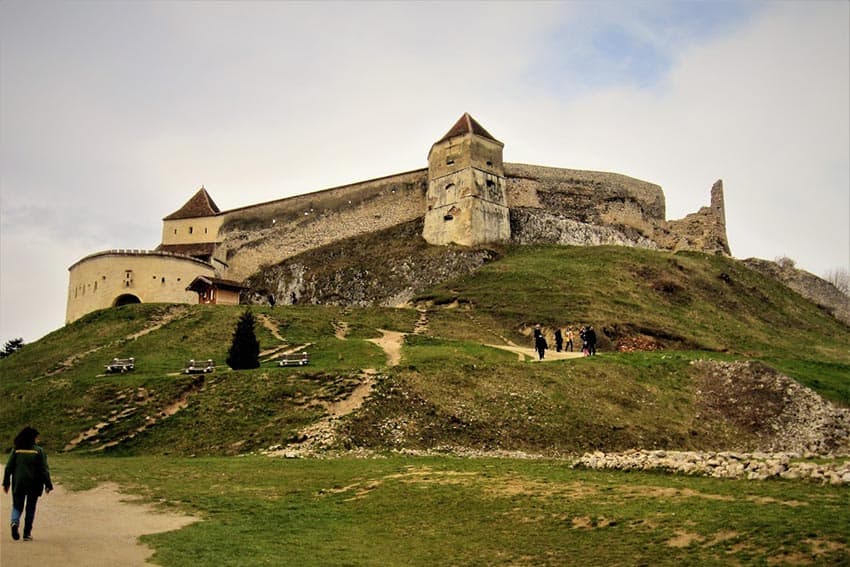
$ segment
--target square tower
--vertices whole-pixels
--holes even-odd
[[[502,154],[504,145],[492,136],[466,112],[443,138],[434,144],[429,153],[429,184],[426,196],[427,208],[424,224],[423,236],[428,243],[438,245],[454,243],[466,246],[505,241],[510,238],[510,223],[505,191],[505,180]]]

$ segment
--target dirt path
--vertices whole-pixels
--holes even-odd
[[[113,567],[119,565],[123,567],[148,566],[147,560],[154,550],[138,543],[138,536],[175,530],[199,520],[191,517],[157,512],[152,506],[135,503],[119,493],[115,484],[106,484],[85,492],[68,492],[59,484],[54,491],[40,499],[31,542],[12,541],[8,525],[12,496],[3,493],[0,515],[3,532],[0,536],[0,565],[20,567],[46,567],[64,565],[95,567]]]
[[[525,361],[527,358],[533,361],[538,361],[538,356],[536,352],[533,348],[521,347],[514,345],[505,345],[487,344],[486,346],[516,353],[520,362]],[[545,358],[540,362],[547,362],[555,360],[561,360],[575,358],[579,358],[584,355],[580,352],[558,352],[550,349],[545,352]]]
[[[387,366],[396,366],[400,363],[402,346],[406,333],[377,329],[382,333],[382,337],[374,339],[367,340],[377,345],[383,349],[387,355]]]

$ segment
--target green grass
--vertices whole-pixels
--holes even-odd
[[[155,549],[154,562],[167,566],[280,564],[281,559],[295,565],[429,566],[434,565],[683,565],[765,564],[768,560],[836,565],[846,564],[850,550],[850,493],[847,489],[784,481],[756,482],[720,480],[649,473],[596,472],[570,469],[564,462],[499,459],[418,458],[392,456],[375,459],[286,460],[259,457],[196,459],[177,458],[55,459],[53,467],[60,482],[82,489],[109,479],[169,509],[177,508],[204,519],[181,530],[142,538]]]
[[[421,316],[417,310],[306,305],[250,308],[275,328],[255,327],[261,350],[308,346],[310,366],[281,368],[268,356],[256,370],[231,371],[224,362],[242,306],[134,305],[92,313],[0,361],[0,437],[7,446],[24,423],[39,427],[59,482],[82,489],[109,480],[162,505],[197,514],[203,521],[178,531],[145,537],[162,565],[255,565],[287,563],[298,565],[708,565],[788,563],[850,564],[850,491],[791,481],[749,482],[643,473],[596,472],[570,469],[564,460],[463,459],[448,457],[400,457],[388,449],[440,452],[455,449],[522,451],[556,457],[588,451],[645,448],[721,450],[754,447],[754,433],[730,419],[700,413],[694,359],[761,360],[840,404],[850,405],[850,330],[798,295],[729,258],[689,253],[675,254],[614,247],[535,247],[507,248],[494,255],[502,257],[473,274],[435,287],[417,298],[429,306],[427,335],[406,335],[399,367],[386,368],[387,355],[371,341],[384,329],[411,333]],[[302,430],[324,416],[326,404],[344,399],[363,381],[364,369],[375,369],[373,394],[360,410],[338,421],[338,449],[365,448],[385,457],[362,459],[283,460],[258,456],[259,451],[298,440]],[[534,323],[549,327],[593,323],[600,337],[600,356],[543,363],[519,361],[515,354],[487,346],[508,340],[528,347]],[[214,374],[187,376],[180,372],[187,358],[216,360]],[[136,357],[136,372],[105,376],[103,366],[114,357]],[[82,432],[105,422],[97,436],[62,454],[62,449]],[[617,346],[638,338],[659,351],[616,353]],[[344,340],[334,334],[344,323],[348,330]]]

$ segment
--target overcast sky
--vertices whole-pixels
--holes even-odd
[[[622,173],[661,185],[667,198],[667,219],[679,218],[708,204],[710,187],[716,179],[724,179],[728,237],[735,258],[789,256],[802,268],[817,274],[850,265],[850,4],[846,0],[794,2],[353,2],[5,2],[0,9],[0,342],[20,335],[29,343],[64,324],[69,266],[84,255],[111,248],[153,249],[161,239],[161,218],[177,209],[203,184],[223,210],[427,166],[427,150],[467,111],[504,144],[505,161]]]

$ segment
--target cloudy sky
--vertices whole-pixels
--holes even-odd
[[[203,183],[223,210],[423,167],[430,146],[466,111],[505,144],[505,161],[617,172],[660,184],[667,197],[667,218],[679,218],[708,204],[710,186],[720,177],[725,183],[728,234],[734,257],[793,258],[799,267],[817,274],[850,265],[850,4],[846,0],[794,2],[342,2],[57,2],[5,0],[0,11],[0,342],[20,335],[29,343],[64,324],[68,267],[85,254],[112,248],[153,248],[160,242],[162,217],[178,209]]]

